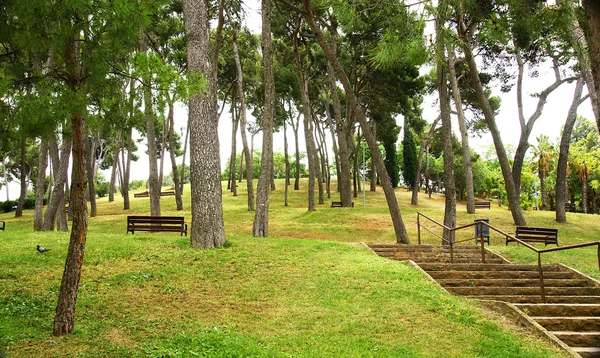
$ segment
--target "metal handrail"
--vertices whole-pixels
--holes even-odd
[[[584,247],[597,246],[598,266],[600,270],[600,241],[583,243],[546,249],[539,249],[521,240],[516,237],[497,228],[484,221],[480,221],[453,228],[451,228],[417,211],[418,237],[418,244],[421,245],[421,228],[420,217],[424,217],[426,219],[448,231],[458,231],[476,225],[480,225],[479,229],[481,246],[482,262],[485,263],[485,253],[484,242],[481,227],[484,225],[502,235],[520,244],[537,253],[538,259],[538,269],[540,280],[540,286],[542,302],[546,304],[546,299],[544,282],[541,256],[543,253],[567,250]],[[453,263],[453,254],[454,244],[456,243],[473,240],[472,238],[457,242],[452,242],[442,237],[438,236],[445,242],[449,244],[450,247],[451,263]],[[423,228],[432,233],[434,232],[424,226]]]

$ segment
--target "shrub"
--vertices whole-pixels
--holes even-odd
[[[13,206],[17,204],[16,203],[15,201],[7,200],[1,204],[1,210],[5,213],[12,211]]]

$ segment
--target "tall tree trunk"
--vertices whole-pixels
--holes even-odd
[[[46,169],[48,169],[48,140],[42,137],[40,145],[40,155],[38,167],[38,174],[35,189],[35,209],[33,213],[33,231],[41,231],[44,224],[44,218],[42,214],[42,211],[44,207],[44,197],[46,181]]]
[[[164,174],[164,164],[166,157],[165,159],[166,143],[167,133],[169,132],[169,128],[168,123],[170,122],[165,121],[162,123],[161,142],[160,166],[158,172],[158,183],[159,187],[162,190]]]
[[[53,174],[55,181],[50,199],[48,203],[44,219],[42,230],[47,231],[53,231],[56,223],[59,231],[68,231],[66,215],[64,208],[66,199],[65,186],[67,178],[67,174],[72,143],[63,133],[63,142],[59,153],[58,146],[55,139],[49,139],[49,152],[53,166]],[[70,204],[68,209],[72,212],[72,208]]]
[[[246,131],[247,121],[247,109],[243,81],[243,71],[239,55],[238,42],[238,32],[236,27],[233,32],[233,51],[237,77],[236,84],[240,107],[239,115],[240,127],[240,131],[243,148],[243,156],[245,160],[246,167],[247,193],[247,202],[249,211],[254,211],[254,198],[253,175],[252,171],[254,167],[252,163],[253,159],[252,154],[249,149]],[[242,157],[239,164],[242,165]]]
[[[48,164],[48,140],[42,137],[40,145],[40,152],[38,170],[36,185],[36,194],[34,214],[34,231],[41,231],[43,226],[43,203],[45,191],[45,184],[46,172]]]
[[[448,4],[442,0],[438,6],[435,24],[436,28],[436,39],[435,43],[437,58],[436,68],[437,76],[437,87],[439,95],[440,111],[442,126],[443,143],[445,199],[444,226],[454,228],[456,225],[456,191],[454,177],[454,164],[452,142],[452,130],[448,88],[447,80],[448,68],[443,55],[446,48],[444,34],[444,24],[446,20],[445,14]],[[444,229],[443,236],[446,241],[441,244],[446,245],[455,241],[455,232]]]
[[[283,123],[284,145],[285,170],[285,175],[284,198],[284,206],[289,206],[289,196],[290,174],[290,166],[288,149],[287,128],[286,124],[286,120],[284,120]]]
[[[108,201],[113,203],[115,199],[114,195],[116,191],[116,180],[117,174],[116,172],[118,167],[119,159],[118,160],[119,152],[119,147],[115,142],[114,147],[113,158],[113,162],[111,168],[111,175],[110,179],[109,196]]]
[[[580,178],[582,182],[582,209],[585,214],[589,213],[588,212],[588,180],[589,178],[587,165],[584,161],[583,167],[584,165],[583,172],[583,173]]]
[[[73,145],[73,160],[71,181],[72,185],[70,205],[73,211],[73,221],[68,252],[64,269],[54,321],[53,336],[60,336],[71,333],[74,328],[74,317],[84,255],[87,233],[87,208],[85,196],[86,189],[85,168],[86,147],[85,142],[85,122],[81,114],[73,114],[72,119]]]
[[[177,167],[175,152],[174,124],[174,105],[173,100],[169,100],[169,110],[168,114],[170,123],[168,137],[169,135],[169,151],[172,167],[171,167],[173,178],[176,206],[177,210],[182,210],[183,208],[182,196],[180,180],[181,180],[178,172]]]
[[[319,171],[318,162],[313,134],[312,116],[311,112],[310,101],[308,93],[308,86],[307,77],[302,67],[298,43],[298,36],[299,28],[297,28],[292,36],[293,39],[296,68],[300,90],[305,138],[305,142],[307,150],[307,155],[309,171],[308,190],[308,211],[312,211],[316,210],[315,201],[315,196],[314,192],[315,188],[315,176],[319,177],[318,172]],[[318,179],[319,191],[319,202],[321,202],[322,183]]]
[[[273,57],[271,33],[271,0],[262,0],[262,44],[264,76],[264,96],[263,119],[263,141],[261,163],[261,168],[257,191],[257,207],[253,225],[253,237],[268,237],[268,232],[269,186],[269,181],[272,176],[273,168],[273,134],[274,104],[275,92],[274,88]]]
[[[123,152],[122,154],[123,168],[123,178],[121,186],[121,189],[124,201],[124,205],[123,210],[129,210],[130,208],[129,186],[129,182],[131,167],[131,161],[133,141],[132,134],[132,128],[128,128],[127,133],[127,145],[125,148],[125,138],[122,138],[122,149],[127,151],[127,153]]]
[[[299,137],[299,120],[302,113],[298,113],[297,120],[291,119],[291,123],[294,134],[295,146],[295,175],[294,190],[299,190],[300,172],[300,160]]]
[[[3,158],[2,164],[3,168],[3,176],[5,185],[6,195],[6,199],[7,201],[10,200],[9,191],[8,178],[6,166],[6,158]]]
[[[593,81],[595,90],[589,92],[595,94],[596,94],[596,90],[600,89],[600,3],[596,0],[583,0],[583,5],[585,12],[585,26],[583,26],[584,32],[588,47],[590,68],[593,76]],[[597,125],[600,131],[600,111],[595,111]],[[600,106],[598,103],[598,98],[596,95],[595,100],[595,106],[597,110]]]
[[[343,121],[341,111],[341,103],[338,95],[334,69],[328,61],[327,66],[327,78],[333,106],[334,117],[339,151],[338,160],[339,168],[338,183],[338,187],[340,194],[340,199],[342,203],[342,207],[351,207],[352,203],[351,171],[348,137],[349,118]],[[337,36],[332,36],[334,42],[332,48],[335,54],[337,46]]]
[[[479,77],[479,74],[473,53],[469,43],[470,38],[462,18],[465,14],[460,14],[458,20],[460,37],[463,41],[464,48],[463,48],[470,70],[469,72],[473,88],[475,90],[478,101],[482,109],[492,137],[505,183],[510,209],[515,225],[522,226],[527,226],[525,217],[520,206],[520,200],[517,187],[512,174],[510,165],[503,142],[501,138],[499,129],[498,129],[493,111],[488,101]]]
[[[423,140],[420,147],[417,163],[416,177],[413,186],[412,190],[411,205],[418,205],[418,196],[420,181],[420,174],[422,163],[422,158],[425,151],[427,147],[428,149],[429,142],[441,118],[442,117],[438,116],[431,125],[430,129],[426,136]],[[425,182],[425,190],[427,194],[428,192],[429,178],[428,173],[428,169],[429,159],[427,155],[426,157]]]
[[[160,199],[160,195],[161,189],[158,176],[157,153],[157,144],[155,130],[155,114],[153,108],[151,78],[148,74],[144,76],[143,93],[144,109],[149,166],[148,188],[150,193],[149,197],[150,205],[150,216],[161,216]],[[144,30],[140,28],[139,53],[147,53],[147,45]]]
[[[27,178],[27,173],[26,166],[27,168],[26,155],[26,137],[24,133],[21,133],[20,146],[20,195],[15,213],[15,217],[21,217],[23,214],[23,208],[25,199],[27,195],[27,189],[28,185]]]
[[[95,155],[96,147],[96,141],[92,136],[88,136],[86,142],[87,146],[86,150],[87,154],[86,165],[88,192],[88,197],[90,204],[90,217],[95,217],[97,214],[97,208],[95,195],[94,180]]]
[[[336,177],[338,180],[338,184],[337,191],[340,192],[340,184],[339,179],[341,175],[340,172],[340,167],[339,152],[335,132],[334,126],[334,122],[331,116],[331,112],[329,108],[330,101],[329,90],[324,91],[326,99],[326,104],[325,106],[327,125],[329,129],[332,141],[332,144],[334,155],[333,161],[336,169]],[[329,183],[328,188],[328,199],[329,197],[331,176],[328,172]]]
[[[459,128],[461,136],[461,141],[463,153],[463,161],[465,169],[465,180],[467,199],[467,213],[471,214],[475,214],[475,206],[474,189],[473,176],[470,152],[469,139],[463,107],[462,100],[457,78],[455,64],[455,55],[454,48],[448,47],[448,65],[451,85],[457,113]]]
[[[521,177],[525,160],[525,156],[527,151],[530,146],[529,142],[529,138],[533,130],[534,124],[541,115],[547,101],[548,96],[561,85],[567,81],[567,79],[561,79],[558,62],[553,58],[555,78],[555,81],[541,92],[538,96],[538,101],[536,109],[532,115],[526,120],[524,115],[523,92],[524,64],[519,48],[517,49],[516,58],[518,66],[517,87],[517,101],[518,115],[521,133],[518,145],[515,154],[512,167],[513,180],[517,191],[517,196],[520,197],[520,187]]]
[[[236,158],[237,144],[236,139],[239,120],[238,116],[236,115],[235,104],[237,100],[238,95],[236,90],[233,90],[232,99],[232,107],[231,111],[232,117],[232,134],[231,147],[230,166],[229,183],[231,191],[233,194],[233,196],[237,196],[236,170]]]
[[[320,45],[324,52],[327,59],[331,63],[347,94],[347,99],[350,103],[354,114],[363,129],[364,134],[378,172],[387,201],[397,240],[400,243],[409,243],[409,239],[402,219],[395,192],[388,174],[380,151],[377,145],[376,139],[372,132],[362,109],[359,104],[350,82],[337,57],[334,56],[329,45],[326,41],[323,34],[314,20],[312,11],[311,0],[304,0],[304,5],[306,12],[306,18],[308,23],[318,40]]]
[[[547,187],[546,183],[547,175],[546,169],[545,167],[540,169],[540,182],[541,202],[542,210],[548,210],[548,202]]]
[[[186,133],[184,141],[184,148],[182,157],[181,172],[181,185],[180,192],[183,193],[183,189],[185,182],[185,159],[187,151],[189,132],[190,134],[189,120],[188,118],[188,124],[186,127]]]
[[[207,2],[203,1],[184,0],[183,4],[187,42],[188,71],[194,74],[203,74],[207,81],[207,88],[205,92],[191,96],[189,102],[190,150],[192,198],[192,223],[190,241],[192,247],[201,248],[212,248],[222,246],[226,241],[224,229],[222,201],[222,191],[220,173],[220,159],[218,133],[217,80],[217,58],[220,45],[223,19],[223,3],[219,4],[219,23],[211,54],[211,48]]]
[[[577,118],[577,107],[586,99],[581,97],[583,89],[584,82],[581,77],[577,82],[573,99],[563,129],[560,143],[559,156],[557,166],[556,191],[556,221],[559,223],[567,223],[565,205],[568,199],[567,192],[567,180],[568,158],[568,154],[570,146],[571,135]]]

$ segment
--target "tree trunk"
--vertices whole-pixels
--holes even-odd
[[[430,129],[426,136],[423,140],[420,147],[417,163],[416,176],[413,186],[412,190],[411,205],[418,205],[418,196],[420,181],[420,174],[422,163],[422,157],[429,145],[429,142],[441,118],[442,117],[438,116],[431,125]],[[428,169],[429,159],[427,155],[426,158],[425,181],[425,190],[428,194],[428,188],[429,180]]]
[[[15,217],[21,217],[23,214],[23,209],[24,203],[27,193],[27,173],[26,166],[27,168],[26,155],[26,137],[24,133],[21,133],[20,148],[20,195],[15,213]]]
[[[206,91],[201,94],[195,94],[190,97],[189,104],[190,150],[190,164],[192,195],[192,221],[190,241],[192,247],[201,248],[213,248],[222,246],[226,241],[224,229],[222,201],[222,191],[220,173],[220,159],[218,133],[217,76],[217,57],[220,41],[220,29],[217,33],[212,55],[211,48],[207,3],[202,1],[183,0],[187,46],[188,70],[193,74],[203,74],[207,81]],[[222,24],[222,3],[219,8],[219,24]]]
[[[87,153],[86,165],[88,192],[88,197],[90,204],[90,217],[95,217],[97,214],[97,208],[95,195],[94,180],[95,155],[96,147],[96,141],[92,136],[88,136],[86,141],[87,147],[86,149]]]
[[[73,220],[69,246],[61,284],[54,322],[53,335],[60,336],[71,333],[74,328],[74,317],[84,255],[87,233],[87,207],[85,197],[86,188],[85,169],[85,161],[86,153],[84,119],[80,114],[73,114],[72,119],[73,143],[73,160],[71,181],[72,185],[70,205],[73,211]]]
[[[264,76],[264,96],[263,119],[263,141],[261,163],[261,168],[257,191],[257,208],[253,225],[253,237],[268,237],[268,220],[269,198],[269,181],[272,176],[273,168],[273,134],[274,104],[275,92],[274,88],[273,57],[271,33],[271,0],[262,0],[262,44]]]
[[[117,174],[116,172],[118,167],[119,159],[118,160],[119,152],[119,145],[115,143],[114,145],[113,160],[111,171],[109,194],[108,202],[114,202],[115,198],[114,195],[116,191],[116,180]]]
[[[589,63],[593,77],[593,81],[595,90],[589,92],[595,94],[596,94],[596,90],[600,88],[600,3],[596,0],[583,0],[583,5],[586,17],[585,26],[583,26],[584,32],[588,47],[589,55]],[[595,112],[597,124],[600,131],[600,113],[597,111]],[[597,110],[600,107],[597,101],[598,97],[596,96],[595,106]]]
[[[150,216],[161,216],[160,199],[161,187],[159,181],[157,159],[157,144],[155,130],[155,115],[153,107],[151,81],[151,77],[145,74],[143,88],[144,109],[149,166],[148,188],[150,193],[149,197],[150,205]],[[147,53],[147,45],[144,31],[140,28],[139,53]]]
[[[288,148],[287,131],[286,120],[284,120],[283,123],[284,145],[285,170],[285,174],[284,197],[284,206],[289,206],[289,196],[290,174],[290,168]]]
[[[45,184],[46,172],[48,164],[48,144],[47,139],[43,138],[42,137],[40,145],[40,152],[38,170],[36,185],[36,194],[34,214],[34,231],[41,231],[43,226],[43,205],[45,190]]]
[[[132,134],[132,128],[129,128],[127,135],[127,146],[122,148],[127,150],[127,154],[122,153],[123,168],[123,180],[121,189],[124,200],[124,210],[129,210],[130,208],[129,186],[129,182],[131,166],[131,161],[133,141]],[[124,147],[124,137],[122,144]]]
[[[475,206],[474,189],[473,176],[470,152],[469,139],[468,133],[466,125],[466,121],[463,109],[462,100],[457,78],[455,64],[455,54],[454,49],[449,47],[448,50],[448,61],[449,75],[457,113],[459,128],[461,136],[461,141],[463,153],[463,159],[465,170],[465,180],[467,199],[467,213],[471,214],[475,214]]]
[[[512,174],[510,165],[500,133],[496,123],[493,111],[488,101],[479,77],[479,73],[477,67],[469,42],[465,25],[462,20],[463,14],[459,16],[459,33],[464,45],[464,52],[470,69],[469,73],[471,78],[472,85],[476,93],[479,104],[482,109],[492,137],[505,183],[510,209],[515,225],[522,226],[527,226],[526,220],[520,206],[520,200],[517,187]]]
[[[567,180],[568,158],[568,154],[570,146],[571,134],[577,118],[577,107],[585,100],[581,98],[584,82],[581,77],[577,82],[573,99],[563,129],[560,143],[559,156],[557,166],[556,191],[556,221],[559,223],[566,223],[566,215],[565,204],[568,200],[567,193]]]
[[[236,139],[239,120],[236,112],[234,103],[238,102],[236,98],[238,97],[237,90],[233,90],[232,99],[232,107],[231,111],[232,115],[232,134],[231,147],[230,166],[229,181],[230,189],[233,194],[233,196],[237,196],[236,169],[236,160],[237,144]]]
[[[439,97],[441,122],[442,122],[443,147],[444,167],[445,202],[444,223],[445,227],[454,228],[456,225],[456,191],[454,177],[454,164],[452,142],[452,129],[448,88],[447,80],[448,70],[447,63],[444,58],[445,51],[446,47],[445,43],[444,24],[446,20],[443,16],[437,15],[435,23],[436,27],[436,39],[435,43],[437,58],[436,68],[437,76],[437,86]],[[444,228],[442,245],[453,244],[455,240],[455,232]],[[444,13],[443,7],[447,5],[443,0],[438,7],[440,15]],[[457,104],[462,106],[462,103]]]
[[[166,140],[167,133],[169,132],[168,123],[167,121],[163,121],[162,128],[161,143],[160,166],[158,170],[158,185],[161,190],[162,190],[164,174],[164,164],[165,160]]]
[[[327,77],[332,100],[335,124],[337,136],[339,153],[338,158],[339,169],[338,182],[338,187],[340,194],[340,199],[342,203],[342,207],[351,207],[352,203],[351,170],[349,150],[347,135],[349,125],[346,123],[350,121],[349,117],[344,121],[341,114],[341,105],[337,90],[337,86],[335,80],[334,71],[332,66],[328,61],[327,66]],[[333,50],[335,52],[337,47],[336,36],[333,36],[334,41]]]
[[[589,213],[588,212],[588,170],[587,165],[588,164],[584,163],[583,173],[580,178],[582,182],[582,209],[585,214]]]
[[[298,113],[296,120],[291,119],[291,123],[294,134],[295,146],[295,157],[296,161],[295,166],[295,175],[294,190],[299,190],[300,172],[300,161],[299,138],[299,121],[301,113]]]
[[[383,158],[377,145],[375,136],[372,133],[363,111],[359,104],[350,82],[337,57],[334,56],[321,31],[314,20],[311,4],[311,0],[304,0],[304,5],[306,12],[306,18],[308,23],[316,37],[328,60],[332,65],[346,92],[348,101],[362,128],[368,145],[371,151],[372,157],[377,169],[387,201],[397,240],[400,243],[409,244],[409,239],[401,215],[394,189],[384,164]]]
[[[170,123],[169,128],[169,151],[172,168],[171,166],[173,178],[176,206],[177,210],[183,210],[182,193],[182,187],[180,183],[180,178],[179,174],[177,170],[177,166],[175,152],[174,125],[174,104],[172,100],[169,100],[169,115],[168,113]]]
[[[182,157],[181,172],[181,179],[180,184],[181,182],[180,192],[183,193],[183,189],[185,182],[185,159],[187,151],[188,142],[188,138],[190,131],[189,122],[189,118],[188,120],[188,124],[186,127],[186,133],[184,141],[184,148]]]
[[[298,43],[298,36],[299,28],[296,28],[292,37],[294,49],[296,68],[300,90],[300,94],[302,106],[303,121],[305,138],[305,143],[307,150],[307,155],[309,172],[308,189],[308,211],[316,211],[315,198],[315,177],[318,171],[318,159],[316,155],[315,142],[313,137],[312,124],[312,120],[310,102],[308,94],[308,86],[307,77],[302,67]],[[319,190],[322,184],[319,182]]]
[[[64,211],[64,207],[65,185],[68,167],[71,148],[71,142],[63,136],[63,141],[59,155],[58,146],[55,139],[49,139],[49,152],[52,162],[53,167],[54,185],[51,196],[46,209],[42,230],[45,231],[53,231],[57,221],[60,231],[67,231],[66,224],[66,219]],[[64,225],[61,225],[64,219]]]

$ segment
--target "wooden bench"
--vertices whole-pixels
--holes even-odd
[[[144,191],[146,192],[136,193],[134,194],[134,198],[142,198],[149,197],[149,193],[148,191]]]
[[[336,207],[340,207],[341,209],[342,205],[342,202],[340,201],[332,201],[331,206],[329,207],[333,208]],[[351,206],[354,207],[354,202],[352,202]]]
[[[574,212],[575,210],[575,204],[573,203],[565,203],[565,211],[570,212]]]
[[[491,203],[488,201],[475,201],[475,208],[484,208],[491,209]]]
[[[558,246],[558,229],[554,228],[529,227],[525,226],[517,226],[516,229],[515,238],[525,242],[539,243],[550,244],[554,244]],[[510,242],[514,242],[515,240],[508,237],[506,239],[506,246]]]
[[[5,223],[4,221],[0,221],[0,230],[5,230]]]
[[[175,194],[175,192],[173,191],[167,191],[165,192],[161,192],[160,195],[163,196],[174,196]]]
[[[187,225],[184,221],[184,217],[176,216],[127,216],[127,233],[132,232],[133,235],[137,231],[164,232],[179,232],[180,236],[187,235]]]

